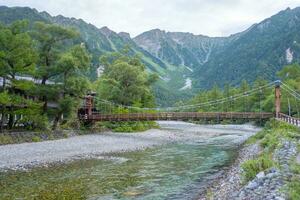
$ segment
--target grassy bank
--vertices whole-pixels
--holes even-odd
[[[93,131],[102,130],[110,130],[114,132],[140,132],[148,130],[154,128],[159,128],[159,126],[156,122],[152,121],[139,121],[137,122],[98,122],[94,124],[90,127]]]
[[[38,131],[10,131],[12,132],[8,132],[0,133],[0,145],[13,144],[29,142],[39,142],[48,140],[52,140],[65,138],[69,137],[70,133],[69,131],[42,131],[44,132]]]
[[[49,140],[61,139],[76,135],[82,135],[86,134],[97,133],[105,131],[122,132],[142,132],[154,128],[159,128],[159,126],[156,122],[150,121],[146,121],[144,122],[100,122],[92,124],[89,126],[76,126],[78,127],[67,125],[63,125],[60,130],[54,131],[47,130],[43,131],[24,131],[26,130],[20,131],[20,130],[8,132],[0,133],[0,145],[13,144],[17,143],[32,142],[39,142]]]
[[[299,153],[299,148],[300,130],[296,127],[283,122],[281,122],[274,120],[270,120],[265,126],[263,130],[259,132],[255,135],[248,139],[247,143],[250,144],[255,143],[259,143],[262,148],[262,152],[257,158],[245,161],[241,166],[243,171],[243,180],[245,184],[254,179],[258,173],[264,171],[273,167],[278,169],[282,169],[282,167],[278,161],[274,159],[274,153],[279,150],[282,146],[283,141],[290,141],[295,142],[298,146],[298,155]],[[283,189],[287,195],[289,199],[300,199],[300,167],[299,163],[296,163],[296,159],[294,156],[289,162],[289,167],[292,171],[292,178],[288,181],[286,185]]]

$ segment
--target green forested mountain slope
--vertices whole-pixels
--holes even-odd
[[[197,91],[203,89],[211,88],[215,83],[222,87],[227,83],[234,85],[240,84],[243,79],[252,82],[259,76],[271,80],[275,79],[276,72],[281,69],[284,65],[299,61],[300,48],[300,8],[290,9],[289,8],[257,24],[255,24],[243,32],[226,37],[210,37],[188,33],[172,32],[167,32],[157,29],[145,32],[134,38],[135,42],[154,56],[174,65],[184,65],[192,69],[193,88]]]
[[[259,23],[254,25],[220,51],[213,55],[209,61],[197,69],[194,74],[194,79],[198,88],[210,88],[215,82],[222,87],[226,82],[234,85],[240,84],[242,79],[252,82],[259,76],[260,76],[268,80],[272,80],[276,79],[275,73],[286,65],[295,62],[299,62],[300,56],[300,8],[296,8],[292,10],[288,9],[277,14]]]
[[[38,12],[37,10],[25,7],[17,7],[9,8],[1,5],[0,10],[0,21],[6,24],[10,23],[16,20],[23,19],[28,19],[32,23],[36,21],[42,21],[50,23],[55,23],[63,26],[72,27],[80,32],[82,41],[84,42],[89,50],[92,54],[95,67],[99,64],[98,58],[106,52],[111,52],[118,51],[128,44],[130,45],[131,51],[133,53],[137,53],[141,54],[144,62],[149,69],[154,72],[163,73],[166,66],[164,63],[139,47],[129,38],[124,37],[124,33],[120,35],[110,30],[106,26],[100,29],[91,24],[89,24],[82,20],[81,19],[69,18],[59,15],[54,17],[50,15],[46,12]]]
[[[145,32],[132,39],[128,33],[117,33],[106,27],[98,28],[80,19],[71,18],[67,18],[63,16],[51,16],[45,12],[39,12],[35,9],[19,7],[8,8],[4,6],[0,6],[0,21],[7,24],[19,19],[27,19],[31,22],[42,21],[49,23],[55,23],[64,26],[76,28],[82,36],[79,42],[84,42],[91,53],[93,57],[93,67],[89,77],[93,80],[97,77],[96,69],[101,65],[98,57],[108,52],[120,51],[124,46],[130,45],[130,54],[137,53],[141,55],[143,61],[149,71],[156,73],[161,77],[155,87],[156,95],[159,104],[163,105],[171,104],[179,99],[190,97],[194,92],[205,89],[211,88],[215,83],[221,87],[226,83],[233,85],[239,85],[243,79],[252,82],[259,76],[270,80],[275,79],[276,72],[281,69],[284,65],[295,62],[299,62],[300,56],[300,8],[291,9],[287,9],[257,24],[253,25],[245,31],[226,37],[211,37],[179,32],[168,32],[157,29]]]
[[[158,29],[154,29],[143,33],[134,38],[134,41],[141,47],[148,51],[153,55],[172,64],[177,66],[181,65],[189,67],[190,69],[194,69],[198,68],[205,63],[210,59],[211,55],[220,49],[224,48],[227,44],[239,35],[235,35],[228,37],[211,37],[200,35],[195,35],[191,33],[175,32],[167,32]]]

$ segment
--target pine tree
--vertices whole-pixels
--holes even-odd
[[[24,107],[34,106],[33,102],[24,98],[26,95],[30,94],[30,91],[35,87],[32,81],[25,80],[24,77],[28,76],[32,76],[34,74],[35,64],[37,59],[37,55],[34,49],[32,40],[30,36],[27,31],[28,23],[27,21],[17,21],[12,24],[8,26],[0,25],[0,75],[2,78],[3,82],[1,94],[1,103],[2,111],[1,130],[4,124],[6,114],[9,114],[9,119],[8,126],[11,130],[16,122],[14,118],[15,114],[24,114],[22,111]]]

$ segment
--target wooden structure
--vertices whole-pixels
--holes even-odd
[[[291,117],[291,116],[281,113],[280,114],[279,112],[278,117],[276,117],[276,119],[281,120],[293,125],[300,127],[300,118]]]
[[[277,81],[275,87],[275,117],[278,118],[280,113],[281,105],[281,94],[280,87],[280,83],[281,82]]]
[[[96,94],[89,95],[85,97],[85,105],[79,110],[78,115],[81,120],[86,122],[107,121],[117,122],[120,121],[145,121],[168,120],[208,120],[206,121],[212,120],[220,122],[220,121],[225,120],[266,120],[274,117],[278,120],[281,120],[300,127],[300,119],[289,116],[281,113],[281,100],[280,81],[275,81],[275,95],[274,93],[275,101],[274,105],[275,107],[275,113],[267,112],[153,112],[149,113],[145,112],[139,113],[117,114],[107,114],[99,113],[93,106],[93,96]]]
[[[257,113],[259,112],[158,112],[156,113],[139,113],[117,114],[106,114],[94,113],[91,115],[81,115],[79,119],[90,121],[145,121],[168,120],[215,120],[219,121],[226,120],[232,120],[243,119],[247,120],[264,119],[268,119],[273,117],[274,115],[273,113],[263,112]]]

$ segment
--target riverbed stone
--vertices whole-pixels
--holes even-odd
[[[246,187],[247,189],[251,189],[252,190],[258,187],[260,185],[255,181],[251,181]]]
[[[265,175],[266,174],[262,171],[260,172],[255,176],[258,178],[263,178]]]

